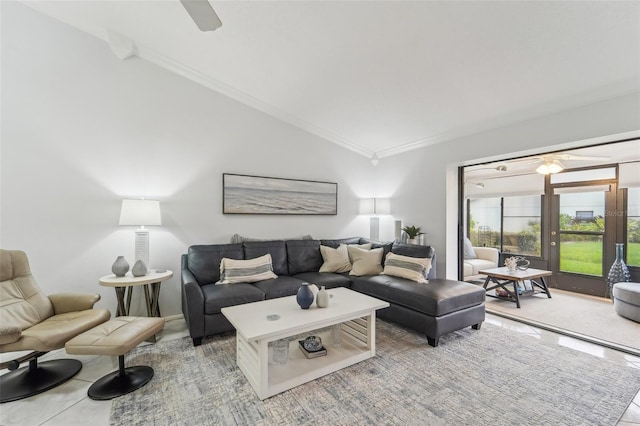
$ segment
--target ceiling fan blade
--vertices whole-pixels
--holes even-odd
[[[592,161],[606,161],[610,160],[610,157],[602,156],[587,156],[568,154],[557,154],[556,158],[564,160],[569,160]]]
[[[182,4],[193,20],[201,31],[213,31],[222,26],[222,22],[217,15],[208,0],[179,0]]]

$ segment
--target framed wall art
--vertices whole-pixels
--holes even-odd
[[[337,215],[337,183],[244,175],[223,173],[223,214],[269,214],[292,215]]]

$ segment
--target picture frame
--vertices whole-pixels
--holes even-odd
[[[252,214],[275,215],[337,215],[337,183],[331,182],[247,175],[227,173],[223,173],[223,214]]]

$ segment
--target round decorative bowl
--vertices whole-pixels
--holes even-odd
[[[304,339],[303,345],[306,350],[310,352],[319,351],[322,347],[322,341],[320,337],[318,336],[310,336]]]

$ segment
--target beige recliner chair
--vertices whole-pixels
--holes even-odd
[[[38,394],[61,384],[73,377],[82,367],[81,361],[70,359],[59,359],[38,363],[37,358],[49,351],[64,348],[66,342],[77,335],[110,319],[110,312],[106,309],[93,309],[93,305],[101,298],[98,294],[85,294],[67,293],[55,294],[48,297],[42,293],[31,273],[27,257],[23,251],[0,250],[0,353],[19,351],[33,351],[19,358],[0,364],[0,368],[7,368],[12,371],[0,376],[0,403],[14,401]],[[18,369],[20,363],[29,360],[29,366]]]

